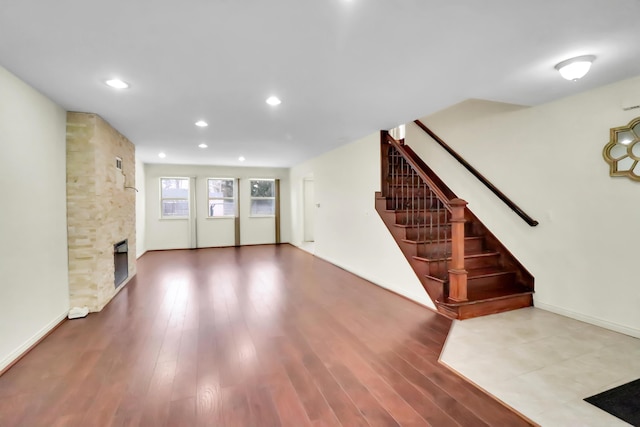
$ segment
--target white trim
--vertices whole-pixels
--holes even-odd
[[[640,339],[640,330],[604,320],[555,306],[536,301],[534,297],[534,306],[538,308],[577,320],[607,329]]]
[[[0,362],[0,371],[2,371],[24,354],[27,350],[53,329],[67,317],[68,311],[67,309],[66,311],[54,319],[42,328],[35,334],[1,361]]]

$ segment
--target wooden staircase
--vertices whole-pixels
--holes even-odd
[[[439,312],[451,318],[464,319],[521,308],[533,305],[533,277],[486,228],[466,206],[466,202],[457,197],[410,148],[383,131],[381,135],[382,191],[376,194],[376,209],[433,301]]]

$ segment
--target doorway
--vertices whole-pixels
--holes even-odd
[[[305,178],[303,181],[303,242],[315,242],[315,208],[316,210],[315,197],[314,182],[312,178]]]

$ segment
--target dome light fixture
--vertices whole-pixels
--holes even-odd
[[[244,162],[246,160],[244,156],[241,156],[237,159],[241,162]]]
[[[208,147],[208,145],[204,143],[202,143],[198,145],[198,147],[203,149]]]
[[[166,154],[164,152],[160,152],[158,155],[158,157],[162,158],[166,158]]]
[[[117,89],[126,89],[130,87],[130,85],[126,82],[122,80],[118,79],[110,79],[105,81],[105,84],[109,86],[110,87]]]
[[[197,120],[199,121],[195,122],[195,125],[199,127],[207,127],[208,125],[208,123],[206,121],[202,120]]]
[[[558,70],[562,77],[571,81],[576,81],[586,75],[590,69],[593,62],[596,58],[594,55],[585,55],[566,60],[559,63],[554,68]]]

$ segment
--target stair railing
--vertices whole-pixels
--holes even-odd
[[[406,238],[418,244],[418,256],[429,259],[429,275],[444,281],[444,293],[451,301],[467,301],[467,272],[464,265],[465,213],[466,201],[457,198],[449,199],[409,153],[403,143],[394,139],[385,131],[381,131],[382,189],[383,196],[387,198],[387,208],[394,210],[403,219],[399,222],[407,227]]]

